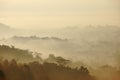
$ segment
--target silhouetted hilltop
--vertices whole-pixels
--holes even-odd
[[[24,63],[28,62],[37,61],[41,62],[42,60],[40,56],[37,56],[34,58],[32,54],[34,53],[27,50],[24,50],[16,48],[14,46],[0,45],[0,58],[2,59],[6,59],[10,60],[14,59],[18,61],[19,62],[23,62]],[[37,55],[37,53],[35,54]]]
[[[32,52],[28,51],[29,50],[24,50],[17,48],[13,47],[15,46],[0,45],[0,71],[4,72],[5,76],[7,80],[82,80],[94,80],[94,77],[90,75],[90,74],[87,68],[82,66],[79,68],[71,68],[65,65],[70,62],[72,62],[68,60],[61,57],[60,56],[56,57],[54,55],[50,54],[49,58],[45,59],[45,61],[42,61],[42,58],[38,55],[35,56],[37,57],[33,57]],[[48,61],[52,59],[53,59],[53,62],[50,62]],[[54,61],[56,62],[58,63],[54,63]]]
[[[4,72],[7,79],[8,80],[41,80],[39,79],[46,80],[104,80],[108,79],[109,80],[114,80],[112,79],[118,80],[120,79],[119,74],[120,76],[120,68],[116,68],[108,65],[96,68],[92,67],[93,68],[88,68],[91,70],[89,71],[87,67],[82,66],[74,67],[74,68],[69,65],[71,62],[71,65],[73,65],[75,64],[71,61],[64,58],[60,56],[57,56],[57,57],[52,54],[49,55],[49,57],[43,60],[39,55],[36,55],[36,57],[33,57],[33,52],[27,51],[29,50],[24,50],[17,48],[13,47],[15,46],[0,45],[0,71]],[[94,75],[95,77],[91,76]]]

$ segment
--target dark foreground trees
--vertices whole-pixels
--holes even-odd
[[[6,80],[6,78],[4,73],[1,69],[0,71],[0,80]]]
[[[67,66],[66,64],[72,62],[61,57],[55,57],[54,55],[50,55],[49,58],[43,61],[41,58],[42,57],[37,57],[33,58],[32,54],[28,50],[24,50],[16,48],[13,46],[10,47],[5,45],[0,45],[0,80],[94,80],[94,77],[90,75],[88,69],[82,66],[81,67],[80,69],[73,69]]]
[[[71,69],[70,67],[66,67],[62,65],[58,65],[53,63],[45,63],[41,64],[37,62],[33,62],[25,64],[19,64],[14,60],[9,61],[7,60],[3,60],[5,61],[0,61],[0,74],[2,71],[2,73],[0,76],[0,79],[1,80],[5,80],[6,79],[4,79],[1,79],[5,77],[7,79],[6,80],[89,80],[94,80],[94,76],[93,78],[89,73],[88,69],[83,67],[82,67],[79,69]],[[2,74],[4,77],[1,77]],[[6,75],[3,75],[3,74],[4,74]]]

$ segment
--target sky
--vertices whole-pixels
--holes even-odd
[[[119,27],[120,23],[120,0],[0,0],[0,23],[4,23],[13,27],[18,28],[41,28],[61,27],[72,26],[89,25],[89,24],[94,25],[118,25]]]

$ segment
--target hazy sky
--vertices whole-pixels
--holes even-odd
[[[104,25],[108,24],[115,25],[120,25],[120,0],[0,0],[0,22],[3,23],[7,24],[11,26],[21,28],[26,27],[24,28],[45,27],[45,28],[52,27],[59,27],[72,26],[87,25],[91,24],[96,25]]]

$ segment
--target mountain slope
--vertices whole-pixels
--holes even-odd
[[[0,45],[0,59],[5,59],[10,60],[14,59],[18,61],[19,62],[25,63],[30,62],[37,61],[41,62],[42,60],[40,56],[36,56],[35,59],[32,54],[34,53],[27,50],[24,50],[16,48],[13,46],[9,47],[11,46],[4,45]]]

